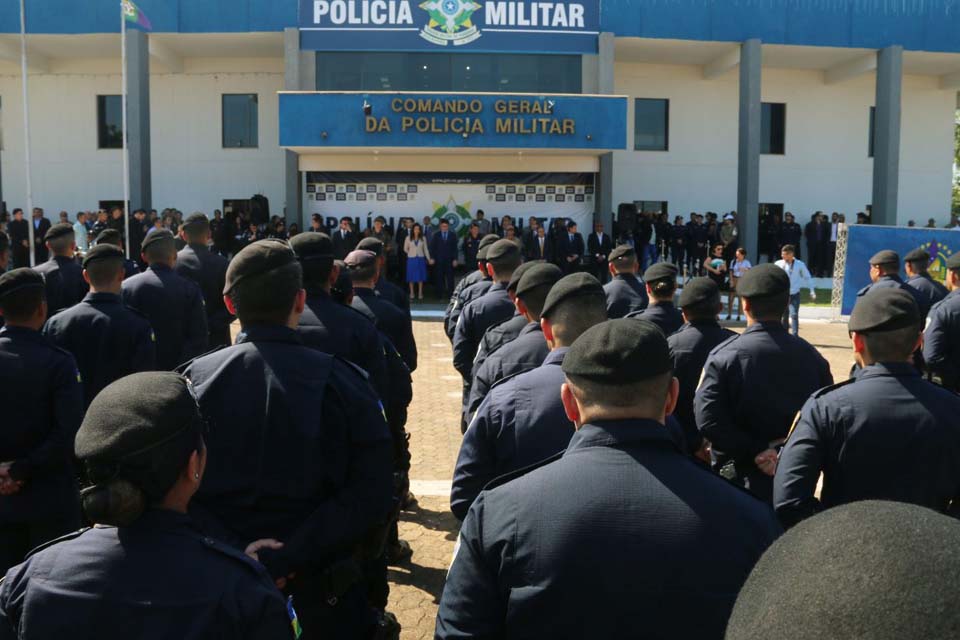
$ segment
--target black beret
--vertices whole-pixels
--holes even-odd
[[[68,223],[57,223],[50,228],[46,233],[44,237],[44,241],[51,241],[65,236],[74,234],[74,230],[72,225]]]
[[[488,234],[482,238],[478,246],[481,249],[487,248],[491,246],[500,240],[499,236],[495,234]]]
[[[697,277],[687,282],[683,287],[679,300],[679,304],[681,308],[697,305],[703,303],[720,303],[720,293],[718,285],[711,278],[701,277]]]
[[[356,247],[357,250],[363,250],[372,252],[379,257],[383,255],[384,249],[384,243],[376,237],[367,237],[359,242]]]
[[[510,291],[516,292],[517,287],[522,276],[531,268],[539,264],[544,264],[543,261],[530,261],[532,262],[527,262],[519,266],[514,272],[507,286],[507,290]]]
[[[203,228],[209,228],[209,220],[207,216],[200,212],[196,212],[189,215],[183,222],[182,227],[185,229],[192,227]]]
[[[514,242],[510,240],[504,239],[496,242],[487,249],[486,260],[492,263],[503,262],[520,259],[520,247]]]
[[[334,258],[333,244],[331,239],[327,234],[315,232],[305,232],[293,237],[289,242],[290,245],[299,260],[303,261],[325,259],[330,259]]]
[[[541,287],[547,286],[551,287],[564,277],[561,270],[557,265],[548,263],[534,263],[534,266],[527,270],[521,277],[516,288],[516,295],[521,298],[526,294]]]
[[[671,263],[663,262],[658,262],[647,269],[644,273],[643,277],[646,282],[651,282],[660,280],[675,279],[679,273],[677,267]]]
[[[598,280],[590,274],[581,272],[568,275],[559,280],[550,290],[541,313],[541,317],[546,317],[562,303],[572,298],[592,296],[597,296],[605,299],[605,293],[602,286]]]
[[[946,261],[945,267],[952,270],[956,269],[960,269],[960,251],[948,257]]]
[[[907,262],[918,262],[929,263],[931,257],[929,253],[925,250],[921,249],[914,249],[905,256],[904,261]]]
[[[765,263],[748,270],[740,279],[737,284],[737,293],[746,298],[763,298],[789,294],[790,288],[790,278],[784,270],[774,264]]]
[[[636,258],[637,255],[634,247],[627,244],[622,244],[613,249],[609,255],[608,260],[611,262],[621,259],[632,258]]]
[[[780,538],[761,557],[740,592],[729,621],[726,640],[766,640],[770,638],[788,638],[792,640],[815,640],[825,638],[899,640],[906,638],[953,638],[960,627],[960,583],[955,579],[960,571],[960,523],[955,519],[915,505],[896,502],[862,501],[835,507],[797,525]]]
[[[876,265],[899,264],[900,260],[899,256],[895,251],[889,250],[882,250],[870,258],[869,265]]]
[[[82,263],[83,268],[87,268],[92,262],[114,259],[120,261],[125,260],[125,253],[118,247],[109,243],[96,245],[87,252]]]
[[[223,294],[227,296],[239,282],[249,278],[263,275],[296,262],[296,255],[289,245],[283,242],[275,240],[262,240],[253,243],[242,249],[233,259],[228,266]]]
[[[23,267],[15,269],[0,275],[0,299],[16,292],[31,288],[44,288],[44,279],[42,275],[30,268]]]
[[[114,244],[119,246],[122,242],[122,235],[117,229],[105,229],[97,236],[96,240],[97,244],[103,243]]]
[[[862,333],[891,331],[912,326],[920,327],[921,319],[919,308],[913,296],[903,289],[895,288],[883,288],[872,290],[858,300],[852,312],[848,325],[848,330]]]
[[[173,233],[167,229],[160,229],[150,233],[142,242],[140,251],[145,252],[151,245],[159,243],[169,243],[170,247],[175,247],[175,239]]]
[[[635,383],[673,370],[669,346],[662,330],[652,322],[638,319],[618,319],[607,321],[590,328],[575,341],[563,361],[562,370],[568,376],[587,379],[594,382],[618,386]]]
[[[350,268],[359,268],[368,267],[375,264],[377,256],[374,252],[366,250],[357,249],[346,256],[345,261],[346,266]]]

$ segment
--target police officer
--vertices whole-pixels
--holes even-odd
[[[446,334],[452,342],[458,320],[463,310],[469,303],[487,293],[494,282],[487,270],[487,251],[495,243],[500,240],[499,236],[491,234],[484,237],[480,242],[477,257],[477,271],[472,272],[463,278],[458,284],[452,296],[446,311],[444,325]]]
[[[818,391],[806,402],[780,456],[774,483],[774,505],[783,524],[788,527],[824,508],[865,499],[882,499],[909,502],[944,512],[950,510],[952,501],[960,513],[960,408],[960,396],[924,380],[912,364],[912,355],[921,342],[922,318],[913,297],[901,289],[882,288],[858,299],[848,324],[856,360],[861,368],[853,379]],[[821,473],[825,474],[820,500],[814,496]]]
[[[676,308],[673,301],[677,286],[677,280],[678,268],[671,263],[659,262],[648,268],[644,275],[646,282],[646,288],[651,304],[643,310],[627,314],[626,318],[638,318],[650,321],[659,326],[666,336],[670,335],[681,327],[684,322],[681,312]]]
[[[501,637],[630,638],[722,638],[731,607],[750,569],[781,531],[771,509],[693,463],[672,441],[663,423],[676,404],[678,385],[672,374],[669,349],[661,330],[650,322],[620,319],[593,326],[576,340],[562,362],[566,379],[561,391],[565,412],[577,429],[565,451],[540,465],[496,480],[477,497],[463,523],[457,552],[442,594],[436,629],[436,638]],[[618,585],[617,589],[590,588],[599,584]]]
[[[222,293],[229,260],[220,255],[210,251],[209,246],[211,234],[209,221],[205,214],[197,212],[188,216],[180,228],[179,236],[186,244],[177,254],[175,270],[177,274],[197,284],[203,295],[206,313],[210,348],[231,345],[230,326],[234,319],[224,305]]]
[[[947,258],[947,284],[951,292],[931,309],[924,334],[923,355],[927,368],[942,385],[952,390],[960,391],[960,252]]]
[[[791,335],[780,321],[789,299],[790,283],[788,274],[774,264],[763,264],[749,270],[738,283],[738,292],[743,297],[747,328],[742,335],[733,337],[717,346],[708,356],[694,401],[696,424],[702,436],[711,444],[714,466],[727,478],[745,486],[763,501],[771,502],[777,450],[784,441],[799,409],[814,391],[833,383],[829,365],[814,347],[801,338]]]
[[[145,317],[123,305],[120,295],[124,274],[124,253],[112,244],[98,244],[89,250],[83,262],[83,276],[91,290],[80,303],[55,315],[47,321],[43,335],[76,358],[83,379],[84,393],[84,407],[89,406],[94,397],[109,384],[131,373],[156,370],[156,341],[152,328]]]
[[[720,326],[717,315],[723,310],[718,285],[709,278],[695,278],[686,283],[680,297],[680,305],[685,323],[679,330],[668,337],[674,373],[680,384],[678,402],[674,415],[682,426],[689,453],[709,464],[709,454],[703,446],[703,439],[697,428],[694,412],[694,398],[707,357],[713,349],[723,342],[737,334]]]
[[[184,367],[184,375],[193,383],[203,415],[209,425],[207,475],[196,499],[197,515],[211,532],[256,556],[275,580],[286,581],[285,593],[293,596],[306,637],[366,638],[378,620],[375,611],[367,604],[362,563],[382,553],[383,536],[395,504],[391,466],[392,448],[390,435],[379,401],[361,371],[350,364],[305,345],[295,329],[304,306],[301,269],[293,250],[285,243],[265,239],[242,249],[229,265],[224,292],[228,309],[239,317],[242,329],[236,344],[200,357]]]
[[[87,293],[88,288],[82,276],[82,269],[75,259],[76,247],[73,226],[67,223],[59,223],[49,228],[44,237],[45,245],[51,256],[49,260],[36,266],[35,270],[43,276],[45,281],[47,304],[51,315],[80,302]]]
[[[151,233],[143,242],[141,250],[142,259],[149,265],[148,270],[123,281],[121,295],[123,303],[141,313],[147,318],[154,330],[157,342],[157,365],[160,370],[171,370],[206,351],[208,344],[207,322],[202,292],[195,283],[177,274],[174,270],[177,255],[173,234],[168,230],[163,229]]]
[[[97,236],[96,244],[111,244],[123,250],[123,239],[121,233],[115,229],[106,229]],[[136,262],[128,258],[124,258],[124,263],[125,279],[137,274],[141,271]]]
[[[373,288],[379,296],[404,311],[409,318],[410,314],[410,301],[408,295],[399,287],[387,279],[387,260],[383,241],[375,237],[368,237],[360,241],[357,245],[357,250],[371,251],[376,254],[379,265],[379,276]]]
[[[908,277],[905,283],[918,291],[926,297],[928,309],[945,298],[948,292],[944,285],[933,279],[929,274],[930,254],[922,249],[915,249],[906,255],[904,262],[905,271]]]
[[[545,459],[565,449],[574,433],[573,425],[566,416],[559,393],[565,378],[561,366],[570,346],[589,328],[607,320],[606,299],[598,281],[588,274],[573,274],[562,279],[551,288],[543,307],[541,323],[544,336],[551,351],[539,368],[502,380],[494,385],[476,412],[463,439],[455,469],[451,497],[451,510],[459,520],[463,520],[472,504],[483,488],[497,477],[523,468]]]
[[[142,373],[122,379],[108,387],[91,406],[76,437],[76,451],[93,485],[83,492],[84,512],[98,526],[78,532],[33,553],[23,564],[8,571],[0,592],[0,637],[25,639],[66,638],[133,638],[162,637],[200,640],[225,634],[240,639],[293,638],[284,601],[261,566],[242,553],[203,535],[187,514],[188,505],[203,480],[206,458],[202,434],[203,421],[186,380],[172,373]]]
[[[473,377],[466,415],[470,416],[475,412],[493,385],[505,378],[539,367],[550,352],[541,328],[541,312],[551,289],[562,277],[562,271],[555,264],[538,264],[526,271],[518,283],[515,302],[517,310],[528,322],[517,338],[509,343],[509,349],[502,348],[487,357],[479,368],[475,362]],[[580,275],[590,278],[594,277],[586,273]]]
[[[896,288],[905,290],[914,298],[924,317],[926,317],[930,307],[930,300],[913,287],[903,282],[899,274],[900,264],[899,254],[891,250],[881,250],[870,259],[870,274],[871,284],[864,287],[857,293],[858,299],[864,296],[870,291],[885,288]]]
[[[649,299],[644,282],[638,277],[639,263],[635,249],[629,245],[619,245],[609,254],[609,269],[612,279],[603,287],[607,298],[608,314],[611,319],[623,318],[631,313],[642,311],[648,307]]]
[[[83,416],[83,390],[75,359],[67,352],[53,345],[40,334],[47,314],[43,277],[34,270],[20,267],[0,276],[0,309],[6,324],[0,331],[0,406],[4,407],[3,426],[0,433],[0,572],[20,562],[30,549],[75,529],[79,524],[78,498],[70,446]]]
[[[376,318],[377,328],[387,336],[400,354],[411,372],[417,369],[417,348],[412,329],[412,322],[409,316],[396,306],[377,294],[374,285],[380,275],[380,261],[373,252],[359,249],[348,255],[345,261],[353,286],[354,295],[353,307],[369,318]]]

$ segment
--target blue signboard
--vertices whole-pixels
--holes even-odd
[[[879,251],[888,249],[896,251],[902,258],[908,253],[918,248],[925,249],[931,256],[930,272],[932,276],[942,282],[946,275],[945,260],[960,250],[960,230],[892,227],[865,225],[851,225],[848,230],[848,243],[841,314],[846,315],[851,313],[856,302],[858,291],[870,283],[869,270],[869,259]]]
[[[365,148],[407,147],[602,150],[621,150],[626,148],[627,99],[617,96],[409,93],[281,93],[279,97],[280,145],[284,147]]]
[[[334,51],[431,51],[573,53],[588,54],[597,52],[600,27],[600,0],[487,0],[300,0],[301,48],[307,50]]]

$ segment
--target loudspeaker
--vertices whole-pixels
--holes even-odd
[[[638,211],[635,203],[622,203],[618,206],[617,221],[617,226],[618,230],[621,234],[628,233],[632,233],[636,228],[638,217]]]

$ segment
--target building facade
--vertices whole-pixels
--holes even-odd
[[[131,206],[210,211],[243,208],[256,193],[268,197],[273,212],[303,225],[313,212],[327,217],[444,216],[458,222],[483,209],[490,215],[609,221],[621,203],[638,203],[641,209],[685,216],[690,212],[740,210],[745,243],[755,254],[759,210],[792,211],[803,224],[814,211],[854,213],[870,208],[877,224],[946,223],[950,210],[957,92],[960,87],[960,18],[947,0],[882,3],[859,0],[583,0],[574,2],[425,0],[141,0],[138,4],[154,25],[151,32],[128,31]],[[33,203],[49,211],[92,209],[123,200],[120,141],[120,13],[114,1],[27,0],[26,11]],[[25,141],[17,6],[0,7],[0,189],[8,208],[26,205]]]

